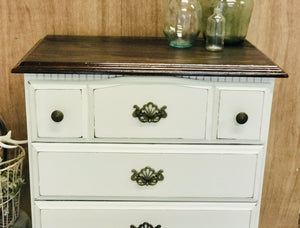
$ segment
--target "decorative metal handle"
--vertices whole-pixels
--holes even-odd
[[[152,185],[150,186],[156,185],[158,181],[160,181],[164,180],[163,171],[164,170],[160,170],[157,172],[155,172],[155,170],[149,167],[145,167],[139,172],[133,169],[132,171],[133,173],[131,177],[132,182],[133,181],[136,181],[138,185],[143,186],[147,185],[145,186]]]
[[[144,223],[140,225],[137,227],[133,225],[130,226],[130,228],[161,228],[161,225],[158,225],[154,227],[154,226],[146,222],[144,222]]]
[[[55,122],[61,122],[63,120],[64,116],[63,112],[59,111],[60,110],[56,110],[54,111],[53,111],[51,115],[51,119]]]
[[[237,123],[240,124],[245,124],[248,120],[248,115],[246,113],[242,112],[241,112],[237,114],[236,119]]]
[[[167,114],[165,110],[167,107],[168,106],[164,106],[159,109],[158,106],[151,102],[150,102],[146,104],[141,108],[138,107],[140,106],[135,105],[132,107],[136,110],[132,113],[133,117],[137,118],[143,123],[149,122],[147,123],[155,122],[153,123],[159,122],[161,118],[166,118],[167,116]]]

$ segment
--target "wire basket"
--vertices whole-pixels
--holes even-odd
[[[23,162],[25,155],[25,151],[23,147],[19,146],[13,149],[6,149],[0,148],[0,154],[7,153],[7,160],[0,163],[0,190],[1,188],[0,195],[0,228],[6,228],[11,227],[19,216],[20,194],[21,188],[24,183],[24,180],[22,176]]]

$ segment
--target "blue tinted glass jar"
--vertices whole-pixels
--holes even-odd
[[[168,6],[165,13],[165,17],[164,32],[165,36],[169,42],[170,46],[177,48],[186,48],[191,47],[193,43],[197,38],[200,32],[201,26],[201,17],[202,13],[201,6],[198,0],[170,0]]]

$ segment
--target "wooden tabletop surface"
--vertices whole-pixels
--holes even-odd
[[[113,74],[131,74],[135,75],[140,74],[146,75],[150,74],[155,75],[187,75],[210,76],[228,76],[232,77],[236,76],[255,77],[287,77],[287,74],[252,45],[246,41],[242,45],[234,46],[226,46],[222,52],[209,52],[205,50],[204,40],[197,40],[192,48],[184,49],[178,49],[170,47],[167,41],[163,38],[113,37],[65,36],[60,36],[48,35],[36,44],[32,49],[12,70],[13,73],[90,73]]]

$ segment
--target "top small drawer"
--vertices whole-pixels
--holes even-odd
[[[208,107],[208,99],[210,87],[201,85],[198,83],[172,83],[173,81],[166,83],[158,83],[152,80],[143,83],[133,80],[129,83],[127,82],[120,84],[106,84],[93,89],[94,102],[95,138],[133,138],[137,139],[141,138],[148,139],[146,138],[175,139],[205,139],[206,135],[206,127]]]
[[[31,116],[30,121],[34,138],[55,138],[55,140],[58,138],[77,139],[87,137],[87,119],[86,94],[86,89],[84,86],[74,85],[54,84],[35,82],[31,82],[29,93],[30,93],[30,107],[28,111]]]
[[[231,89],[225,89],[220,89],[219,96],[218,125],[217,132],[217,139],[249,140],[259,140],[261,137],[262,121],[264,110],[265,91],[253,90],[238,90],[237,88]]]

